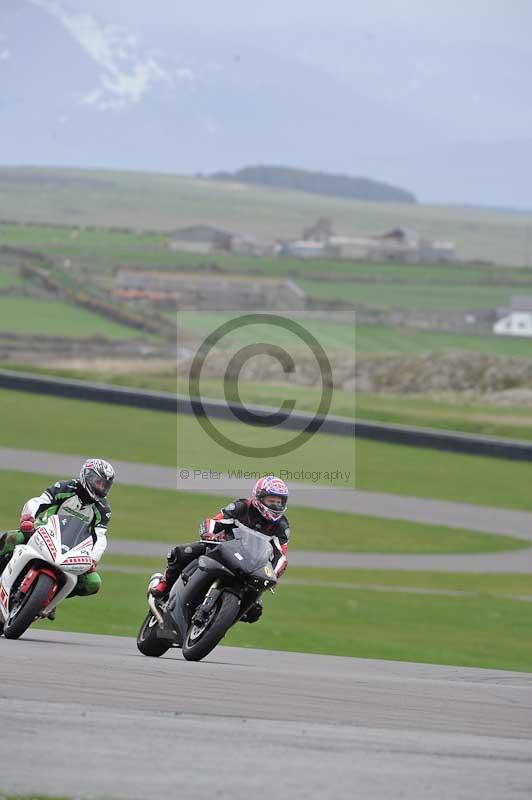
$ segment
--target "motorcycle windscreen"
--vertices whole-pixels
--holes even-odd
[[[247,573],[251,573],[269,563],[273,555],[273,549],[268,538],[262,534],[256,533],[248,530],[236,529],[234,532],[235,539],[223,543],[223,560],[226,560],[233,567],[237,565]]]
[[[63,550],[66,548],[71,549],[86,539],[89,535],[89,524],[88,522],[70,514],[58,514],[61,533],[61,539]]]

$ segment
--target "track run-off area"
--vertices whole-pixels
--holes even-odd
[[[241,799],[272,794],[290,800],[313,798],[384,800],[401,796],[410,800],[519,800],[532,794],[532,677],[529,673],[218,646],[201,664],[187,663],[176,648],[157,660],[140,655],[132,638],[55,631],[52,626],[28,631],[18,642],[0,638],[0,794],[98,799],[164,797]],[[430,555],[290,551],[290,565],[330,568],[393,569],[478,573],[532,573],[532,513],[373,492],[293,484],[292,505],[466,529],[523,539],[523,550]],[[179,479],[179,469],[114,460],[120,482],[134,486],[240,497],[249,491],[249,480]],[[76,474],[83,457],[0,447],[0,463],[5,470],[63,476]],[[165,558],[168,542],[114,538],[110,530],[109,555]],[[471,592],[367,584],[359,588],[464,598]],[[102,563],[103,572],[145,572],[145,566],[111,559]],[[284,580],[288,586],[303,582],[289,572]],[[354,589],[340,580],[322,587]]]
[[[342,511],[387,519],[396,519],[431,525],[436,524],[523,539],[525,549],[474,554],[398,555],[375,553],[334,553],[290,550],[290,563],[294,566],[319,566],[325,568],[349,568],[481,573],[532,573],[532,536],[532,513],[470,504],[324,486],[319,487],[295,483],[292,486],[291,501],[294,506]],[[178,489],[182,491],[215,494],[225,493],[229,497],[243,496],[249,492],[249,481],[226,477],[221,480],[191,477],[185,480],[179,477],[181,472],[194,472],[181,466],[173,468],[113,460],[120,483],[156,489]],[[31,450],[0,447],[0,463],[3,469],[32,473],[76,474],[84,455],[67,455]],[[111,531],[108,553],[143,556],[164,556],[168,549],[168,543],[134,541],[113,539]]]
[[[137,799],[160,796],[240,798],[274,795],[289,799],[317,797],[376,800],[400,797],[423,800],[447,797],[457,800],[519,800],[532,794],[532,677],[522,673],[221,647],[200,663],[186,663],[177,649],[157,660],[141,656],[131,638],[30,630],[19,641],[0,640],[0,711],[3,733],[0,738],[1,788],[6,793]]]

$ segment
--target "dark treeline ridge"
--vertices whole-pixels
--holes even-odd
[[[210,179],[233,181],[307,192],[317,194],[377,202],[387,202],[416,203],[416,197],[409,191],[378,181],[363,177],[352,177],[347,175],[308,171],[303,169],[279,166],[256,165],[258,166],[248,166],[234,172],[217,172],[210,175]]]

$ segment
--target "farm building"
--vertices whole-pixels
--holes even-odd
[[[281,244],[278,253],[280,255],[304,259],[315,258],[324,258],[327,252],[327,245],[321,241],[299,240]]]
[[[220,252],[224,252],[248,256],[265,255],[272,252],[272,248],[265,245],[250,236],[237,234],[208,225],[201,224],[179,229],[170,234],[168,241],[168,246],[170,250],[178,252],[187,252],[205,254]]]
[[[511,298],[510,309],[500,309],[500,317],[494,325],[493,330],[494,334],[529,337],[532,337],[532,295],[516,295]]]
[[[336,259],[368,260],[377,262],[392,261],[433,263],[438,262],[446,262],[454,260],[454,243],[447,241],[435,241],[422,238],[416,231],[406,228],[395,228],[381,235],[352,237],[336,235],[332,231],[332,222],[327,219],[319,219],[315,225],[304,229],[303,240],[289,243],[283,253],[302,258],[324,257]]]
[[[195,225],[174,231],[169,237],[168,244],[169,249],[176,251],[200,253],[210,253],[216,251],[229,251],[231,248],[231,240],[235,234],[207,225]]]

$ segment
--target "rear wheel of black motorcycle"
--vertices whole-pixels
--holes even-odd
[[[144,655],[152,657],[157,657],[161,656],[171,647],[171,643],[159,638],[157,634],[158,628],[158,621],[150,611],[142,624],[137,637],[137,646],[139,651]]]
[[[221,595],[213,615],[203,627],[191,626],[188,631],[182,649],[183,655],[187,660],[198,661],[205,657],[218,644],[235,621],[240,611],[240,599],[230,592],[225,592]]]
[[[30,589],[13,608],[4,626],[4,636],[8,639],[17,639],[27,630],[38,615],[43,611],[47,599],[55,582],[53,578],[41,572]]]

